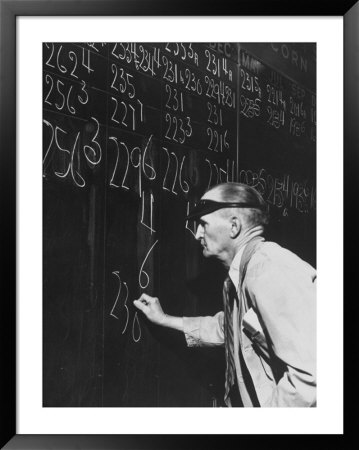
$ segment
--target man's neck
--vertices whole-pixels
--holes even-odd
[[[242,231],[237,238],[235,242],[235,244],[233,248],[233,253],[228,267],[229,267],[237,253],[249,242],[256,237],[261,236],[262,236],[264,231],[263,226],[259,225],[251,228],[248,228]]]
[[[234,258],[243,247],[249,242],[256,237],[263,235],[264,230],[262,226],[256,226],[254,227],[245,229],[241,231],[241,232],[235,240],[234,239],[230,248],[229,248],[220,256],[218,258],[226,269],[229,270]]]

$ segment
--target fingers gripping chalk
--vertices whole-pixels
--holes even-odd
[[[143,293],[139,299],[139,301],[146,305],[153,303],[153,301],[157,298],[153,297],[152,297],[144,293]]]
[[[153,303],[154,298],[153,298],[148,295],[144,293],[140,296],[141,297],[133,302],[136,307],[142,311],[145,312],[147,306]]]
[[[141,311],[147,315],[147,311],[148,307],[147,307],[146,303],[143,302],[139,299],[133,301],[134,305]]]
[[[162,309],[158,297],[152,297],[147,294],[143,293],[139,299],[133,301],[134,305],[141,311],[142,311],[149,320],[154,323],[161,325],[163,325],[166,318],[166,316]]]

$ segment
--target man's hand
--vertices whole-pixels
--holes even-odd
[[[139,299],[133,302],[136,307],[143,312],[148,319],[155,324],[174,329],[179,331],[183,331],[183,317],[176,317],[165,314],[157,297],[152,297],[144,293],[143,293]]]
[[[148,319],[152,322],[158,325],[166,326],[166,321],[167,315],[163,311],[160,303],[158,297],[152,297],[144,293],[143,293],[139,299],[133,302],[136,307],[143,312]]]

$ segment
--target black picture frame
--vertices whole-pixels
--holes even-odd
[[[1,306],[1,360],[2,370],[1,403],[2,411],[0,448],[13,449],[77,448],[92,449],[165,449],[193,448],[204,445],[210,448],[226,448],[230,445],[267,445],[268,439],[279,441],[276,435],[203,435],[166,435],[166,429],[162,435],[21,435],[16,433],[16,246],[16,16],[128,16],[133,15],[150,16],[163,15],[200,16],[247,16],[251,15],[270,16],[344,16],[344,180],[345,208],[351,202],[351,210],[356,203],[352,194],[359,157],[355,147],[358,141],[359,55],[359,2],[353,1],[332,2],[312,1],[291,2],[268,0],[206,2],[205,7],[197,2],[185,0],[174,2],[162,0],[89,0],[85,2],[74,0],[0,0],[0,80],[1,85],[0,118],[0,166],[2,231],[1,236],[1,254],[5,263],[1,271],[3,291]],[[306,435],[290,436],[280,435],[280,442],[276,442],[275,446],[286,445],[287,440],[303,445],[315,446],[320,436]],[[348,436],[355,418],[347,420],[344,435],[330,435],[330,443],[336,448],[345,448],[343,440]],[[347,328],[354,329],[354,301],[346,309]],[[355,226],[358,222],[354,216],[350,223]]]

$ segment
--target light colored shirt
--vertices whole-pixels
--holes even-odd
[[[243,380],[239,357],[240,350],[252,379],[258,399],[261,406],[316,406],[316,272],[312,267],[291,252],[272,242],[263,242],[259,246],[249,263],[242,289],[243,299],[250,308],[245,307],[241,322],[238,309],[235,301],[233,310],[234,353],[238,386],[244,406],[253,406],[251,398]],[[224,314],[222,310],[212,317],[183,317],[185,337],[189,346],[216,346],[225,344],[223,330]],[[243,331],[243,322],[249,322],[258,333],[258,338],[264,342],[272,355],[271,361],[256,351],[252,341]],[[238,291],[239,282],[239,265],[244,250],[244,246],[236,255],[230,267],[229,274]]]

